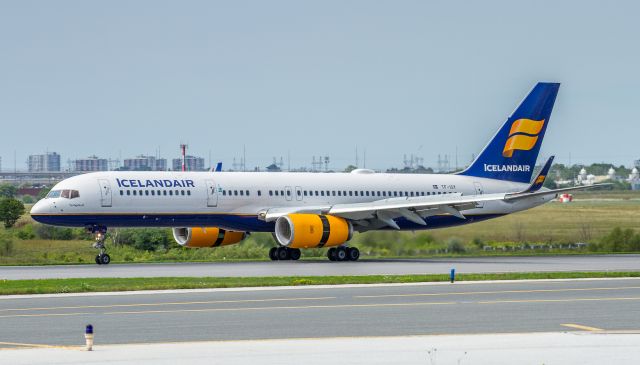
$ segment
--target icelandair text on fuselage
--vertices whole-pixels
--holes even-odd
[[[484,171],[491,172],[529,172],[530,170],[530,166],[528,165],[500,165],[484,164]]]
[[[157,188],[162,187],[166,188],[177,187],[195,187],[193,180],[186,180],[168,179],[156,180],[158,179],[150,180],[119,179],[117,177],[116,180],[118,187],[133,188],[138,188],[153,187]]]

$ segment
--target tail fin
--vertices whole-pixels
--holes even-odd
[[[459,173],[464,175],[526,183],[530,182],[533,171],[544,135],[547,127],[560,84],[556,83],[538,83],[521,103],[498,131],[494,137],[467,169]]]

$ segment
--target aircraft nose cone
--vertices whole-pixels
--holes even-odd
[[[48,209],[47,210],[47,205],[44,200],[40,200],[34,204],[30,211],[31,216],[47,213]],[[37,218],[33,218],[36,219],[37,221]]]

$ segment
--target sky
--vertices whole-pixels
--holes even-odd
[[[0,1],[0,155],[4,171],[14,169],[14,153],[18,169],[25,169],[27,155],[54,151],[60,153],[63,161],[94,155],[115,159],[147,154],[178,158],[180,142],[189,144],[189,153],[222,162],[227,169],[246,152],[247,168],[266,166],[281,156],[294,167],[311,165],[312,156],[331,156],[330,168],[341,169],[354,162],[358,147],[359,165],[374,169],[401,167],[404,154],[421,156],[426,166],[436,166],[438,155],[448,155],[461,166],[478,153],[533,85],[540,80],[562,83],[539,159],[554,154],[559,163],[611,162],[628,166],[640,156],[640,21],[640,2],[632,1],[227,1]]]

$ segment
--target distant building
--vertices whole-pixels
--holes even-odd
[[[108,160],[103,158],[99,158],[94,155],[84,159],[78,159],[74,161],[75,171],[81,172],[104,171],[108,171]]]
[[[628,181],[631,185],[631,189],[634,190],[640,190],[640,172],[638,167],[634,167],[631,172],[629,176]]]
[[[269,172],[280,172],[282,171],[280,167],[275,163],[272,163],[272,164],[266,167],[266,171]]]
[[[166,170],[166,159],[157,159],[153,156],[148,156],[140,155],[133,158],[129,158],[124,160],[124,164],[123,169],[133,171],[162,171]]]
[[[204,158],[193,156],[187,155],[185,158],[185,166],[187,171],[205,171],[205,163]],[[172,160],[172,169],[175,171],[181,171],[182,167],[182,158],[177,158]]]
[[[29,172],[56,172],[61,170],[60,165],[60,155],[55,152],[43,154],[33,155],[29,155],[27,163]]]

